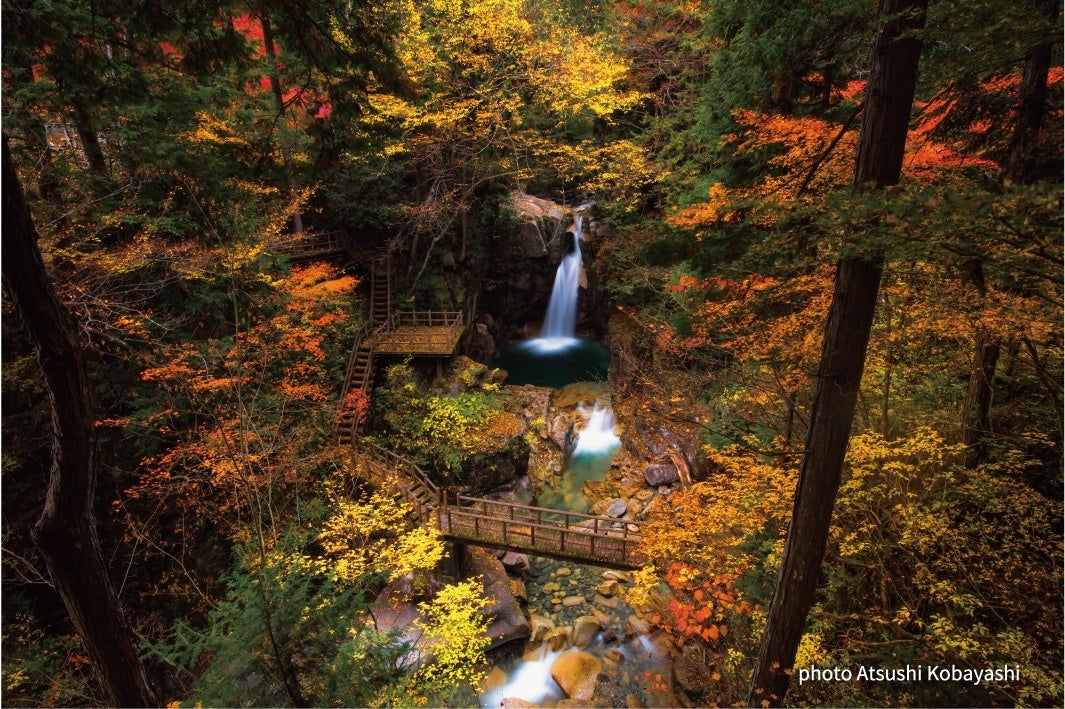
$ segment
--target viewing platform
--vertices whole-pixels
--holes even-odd
[[[271,240],[271,249],[275,252],[285,256],[294,261],[305,261],[323,259],[341,256],[350,256],[352,250],[350,238],[343,231],[313,232],[309,231],[297,234],[286,233],[278,236]]]
[[[370,264],[370,294],[368,319],[356,335],[350,354],[335,422],[336,440],[342,444],[353,444],[366,413],[365,404],[370,400],[376,357],[383,355],[411,355],[443,358],[454,355],[466,327],[466,319],[461,311],[393,311],[390,259],[386,253],[372,256]]]
[[[417,311],[391,313],[389,325],[373,334],[373,349],[376,354],[398,354],[450,356],[454,353],[465,328],[464,316],[461,311]]]

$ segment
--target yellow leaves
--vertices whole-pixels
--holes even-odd
[[[487,632],[487,621],[482,611],[488,606],[480,579],[476,578],[448,585],[441,589],[430,602],[418,604],[425,618],[416,622],[423,630],[427,639],[425,648],[429,656],[428,661],[420,666],[415,674],[415,689],[429,700],[443,692],[452,692],[458,687],[477,686],[486,674],[486,662],[484,653],[491,641]]]
[[[652,608],[657,590],[662,583],[655,566],[647,565],[631,573],[632,582],[629,586],[623,587],[622,592],[625,600],[636,610],[644,611]]]
[[[540,69],[531,76],[532,82],[544,103],[563,116],[575,116],[587,110],[598,117],[607,116],[616,111],[630,109],[645,97],[642,93],[617,89],[629,71],[627,63],[618,55],[606,49],[603,43],[569,28],[554,28],[557,33],[549,42],[537,44],[537,65]]]
[[[379,491],[364,502],[341,501],[336,504],[334,514],[324,524],[318,536],[323,552],[321,563],[339,582],[355,583],[368,571],[387,571],[392,580],[413,572],[432,570],[444,556],[444,546],[436,530],[422,527],[407,531],[406,515],[409,509],[395,497]]]
[[[235,271],[255,263],[267,249],[267,242],[263,240],[249,240],[249,241],[230,244],[222,252],[221,264],[227,269]]]
[[[720,472],[711,482],[699,482],[684,490],[676,491],[671,500],[671,511],[649,520],[643,538],[643,547],[649,558],[666,558],[676,562],[670,574],[677,583],[686,584],[702,578],[709,568],[719,575],[735,577],[744,573],[755,562],[754,558],[738,549],[754,536],[768,533],[773,538],[782,534],[790,512],[795,479],[794,472],[760,462],[752,456],[728,449],[724,451],[708,451],[711,463]]]
[[[233,127],[225,123],[220,116],[201,111],[196,113],[197,124],[195,130],[185,134],[185,138],[191,142],[218,145],[246,149],[251,149],[250,143]]]

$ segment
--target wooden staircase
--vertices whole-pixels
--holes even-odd
[[[386,253],[379,253],[374,255],[371,262],[371,280],[370,321],[375,329],[389,322],[391,314],[391,303],[390,256]]]
[[[349,361],[336,421],[336,441],[343,445],[351,445],[357,437],[359,428],[365,416],[365,412],[358,411],[354,405],[354,399],[363,398],[368,406],[373,367],[373,339],[368,328],[363,328],[357,336]],[[361,391],[361,397],[355,393]]]
[[[362,328],[357,335],[350,355],[335,423],[336,441],[342,445],[351,445],[355,442],[365,414],[356,410],[352,401],[362,399],[368,406],[373,375],[374,353],[374,336],[381,331],[387,330],[391,321],[391,295],[390,258],[385,252],[374,255],[371,264],[370,324]]]

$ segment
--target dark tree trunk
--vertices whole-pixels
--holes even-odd
[[[990,411],[995,373],[1001,349],[999,341],[983,324],[978,324],[975,341],[972,365],[965,399],[962,406],[961,418],[962,440],[966,446],[965,465],[969,468],[974,468],[984,461],[987,455],[986,436],[990,429]],[[973,258],[964,265],[967,281],[972,284],[981,300],[986,296],[986,282],[981,258]]]
[[[786,692],[797,648],[813,598],[829,532],[829,527],[856,404],[882,271],[882,255],[872,254],[866,258],[848,257],[838,262],[832,303],[826,324],[818,377],[798,484],[781,566],[747,700],[748,706],[780,706]],[[893,185],[899,180],[914,93],[927,0],[881,0],[878,13],[882,23],[874,46],[854,178],[855,189]]]
[[[971,369],[966,398],[963,405],[963,443],[967,446],[965,462],[967,467],[974,468],[987,458],[987,447],[986,438],[990,428],[990,411],[993,389],[993,382],[1001,347],[998,339],[980,326],[976,338],[973,367]]]
[[[1011,138],[1006,170],[1008,177],[1015,182],[1022,183],[1032,179],[1032,151],[1039,133],[1045,110],[1048,77],[1051,61],[1051,46],[1049,42],[1042,42],[1032,47],[1027,54],[1024,67],[1017,118]],[[967,467],[974,468],[987,459],[988,449],[986,439],[991,423],[990,411],[995,373],[1001,349],[1001,339],[981,323],[977,328],[968,387],[961,414],[962,441],[967,446],[965,463]],[[981,258],[975,258],[965,264],[968,279],[975,287],[981,299],[986,295],[986,285]],[[1058,0],[1036,0],[1035,9],[1049,18],[1057,15]]]
[[[101,146],[92,120],[88,110],[81,101],[73,101],[72,105],[75,122],[75,127],[82,145],[82,149],[92,172],[99,177],[105,179],[109,178],[106,158]]]
[[[272,32],[272,26],[265,12],[260,18],[264,36],[264,50],[270,62],[271,70],[269,79],[275,103],[279,124],[279,134],[283,163],[291,197],[296,194],[297,187],[294,175],[291,146],[285,133],[284,116],[285,108]],[[296,211],[293,215],[293,231],[301,234],[304,230],[301,211]]]
[[[49,397],[54,435],[51,470],[44,509],[32,532],[57,589],[112,706],[153,706],[157,704],[115,592],[108,577],[97,536],[93,508],[95,480],[95,438],[89,386],[74,325],[66,308],[59,302],[50,283],[37,244],[36,230],[3,136],[2,215],[4,246],[2,257],[2,282],[33,341]]]
[[[1010,143],[1010,151],[1007,163],[1007,175],[1016,182],[1024,182],[1031,177],[1032,150],[1044,116],[1047,94],[1047,78],[1051,63],[1051,42],[1047,41],[1036,44],[1030,49],[1026,57],[1022,81],[1019,110]],[[1053,18],[1057,16],[1059,0],[1036,0],[1034,4],[1037,12],[1049,18]]]

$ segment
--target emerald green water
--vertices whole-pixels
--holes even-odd
[[[508,374],[507,383],[518,385],[529,384],[554,388],[559,388],[575,382],[586,381],[602,381],[606,380],[609,363],[609,354],[606,348],[594,339],[560,338],[540,338],[503,345],[490,365],[506,370]]]

